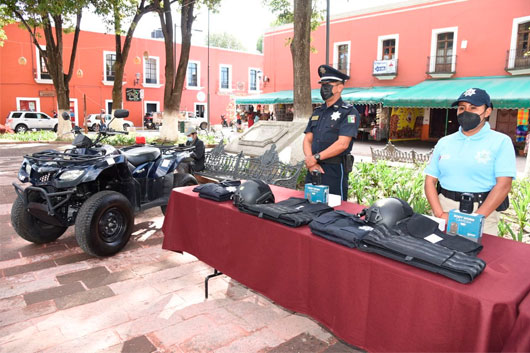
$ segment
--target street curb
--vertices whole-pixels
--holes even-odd
[[[33,143],[52,144],[69,144],[68,142],[64,141],[24,141],[6,140],[0,140],[0,145],[3,144],[24,144]]]

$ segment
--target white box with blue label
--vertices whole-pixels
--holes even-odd
[[[484,221],[484,216],[479,214],[473,213],[471,214],[463,213],[457,210],[450,210],[449,213],[447,231],[450,234],[456,234],[467,238],[473,241],[480,243],[483,231]]]
[[[325,185],[315,185],[310,183],[306,183],[304,191],[304,197],[312,203],[328,203],[329,186]]]

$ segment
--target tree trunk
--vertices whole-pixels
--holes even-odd
[[[294,0],[294,35],[290,46],[293,62],[294,84],[294,90],[293,94],[294,102],[294,115],[293,120],[306,120],[311,115],[312,111],[310,72],[310,44],[311,22],[311,13],[312,15],[311,1],[303,0]]]
[[[175,76],[175,58],[173,54],[173,24],[170,12],[159,11],[159,15],[161,20],[162,30],[164,35],[166,59],[165,74],[164,105],[163,123],[160,133],[161,140],[176,141],[178,138],[178,119],[185,119],[179,115],[180,104],[184,82],[186,75],[190,49],[191,45],[191,30],[194,19],[193,13],[195,4],[195,0],[182,1],[181,18],[181,29],[182,39],[181,50],[178,68]],[[169,8],[170,0],[164,0],[164,8]]]

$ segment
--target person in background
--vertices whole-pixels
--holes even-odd
[[[308,172],[306,176],[306,183],[312,183],[312,171],[321,173],[322,185],[328,185],[330,194],[341,195],[342,200],[347,200],[348,194],[348,175],[353,165],[353,157],[350,152],[360,123],[359,113],[352,105],[344,103],[341,98],[341,93],[344,87],[344,83],[350,77],[328,65],[321,65],[318,70],[321,87],[320,94],[325,103],[314,110],[306,128],[303,143],[303,150],[305,157],[305,162]]]
[[[53,114],[53,118],[57,118],[58,116],[56,111],[54,109]]]
[[[105,110],[103,109],[102,108],[100,114],[99,118],[100,122],[99,127],[100,130],[105,130],[106,128]]]
[[[248,128],[252,127],[254,123],[254,107],[251,105],[247,114]]]
[[[198,138],[196,129],[192,127],[189,127],[186,132],[187,140],[185,146],[194,146],[195,150],[191,153],[190,158],[191,158],[190,169],[193,172],[198,172],[204,170],[205,156],[205,147],[203,141]]]
[[[460,127],[458,131],[439,140],[435,147],[431,160],[425,170],[425,193],[435,217],[443,218],[447,223],[449,210],[454,209],[458,210],[463,193],[471,193],[473,197],[474,212],[486,217],[483,232],[488,234],[497,235],[499,216],[497,211],[502,211],[508,208],[508,194],[511,189],[512,181],[516,176],[515,154],[511,139],[506,135],[491,129],[487,120],[491,113],[493,106],[487,92],[479,88],[470,88],[461,94],[459,98],[451,106],[457,106],[457,117]]]

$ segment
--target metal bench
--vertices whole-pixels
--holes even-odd
[[[395,162],[407,163],[422,164],[428,162],[433,152],[433,148],[427,153],[424,154],[416,152],[413,149],[409,152],[402,151],[398,149],[389,141],[386,146],[382,149],[375,149],[370,145],[372,159],[373,163],[379,160],[383,160]]]
[[[293,165],[283,163],[279,161],[279,157],[274,144],[262,155],[258,157],[253,157],[245,156],[242,151],[238,154],[228,154],[224,149],[224,144],[221,142],[218,146],[206,153],[205,160],[205,169],[195,174],[204,181],[217,181],[225,179],[259,179],[271,184],[282,186],[293,189],[296,188],[297,181],[303,166],[303,162]]]

